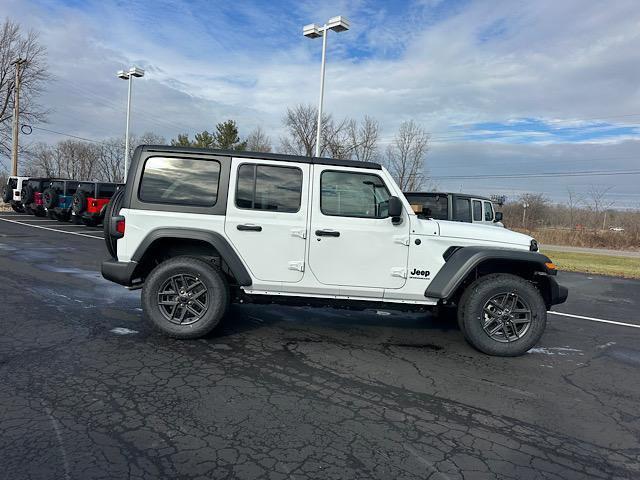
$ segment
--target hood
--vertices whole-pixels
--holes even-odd
[[[472,241],[479,241],[484,242],[515,245],[529,249],[532,237],[503,228],[495,228],[497,226],[449,221],[438,221],[441,237],[445,237],[465,239]]]

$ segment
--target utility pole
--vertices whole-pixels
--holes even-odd
[[[19,144],[18,140],[19,130],[19,105],[20,83],[21,78],[20,73],[20,68],[26,61],[26,59],[19,58],[12,63],[15,67],[14,101],[13,121],[12,142],[12,165],[11,176],[17,176],[18,172],[18,152]]]
[[[603,230],[606,230],[606,224],[607,214],[607,210],[605,210],[604,213],[603,226]]]

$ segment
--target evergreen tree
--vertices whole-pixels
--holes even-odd
[[[246,141],[240,141],[238,130],[235,120],[227,120],[227,121],[216,124],[216,133],[214,134],[215,140],[215,147],[220,149],[241,151],[246,149]]]
[[[171,145],[174,146],[180,146],[187,147],[192,146],[192,142],[188,139],[188,134],[178,134],[177,138],[171,140]]]
[[[195,134],[195,140],[192,144],[192,146],[202,148],[216,148],[214,136],[205,129],[203,132]]]

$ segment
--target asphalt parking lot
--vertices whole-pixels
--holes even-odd
[[[540,345],[522,357],[509,359],[484,356],[468,347],[455,325],[432,316],[371,310],[362,312],[284,307],[234,306],[217,334],[197,341],[175,341],[154,333],[143,320],[138,294],[103,280],[98,269],[105,252],[101,230],[9,213],[0,213],[0,292],[3,332],[0,338],[0,477],[17,479],[170,478],[266,478],[273,479],[336,478],[417,479],[640,478],[640,344],[639,281],[561,273],[560,280],[570,288],[570,300],[555,310],[572,316],[552,314]]]

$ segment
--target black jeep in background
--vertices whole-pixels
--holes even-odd
[[[103,222],[106,207],[112,197],[125,184],[98,182],[79,182],[72,201],[72,221],[75,223],[82,223],[88,226],[97,226]]]
[[[46,211],[44,207],[42,195],[45,189],[48,188],[52,180],[52,178],[31,178],[26,182],[23,185],[21,193],[21,200],[26,213],[35,215],[41,217],[46,216]]]

